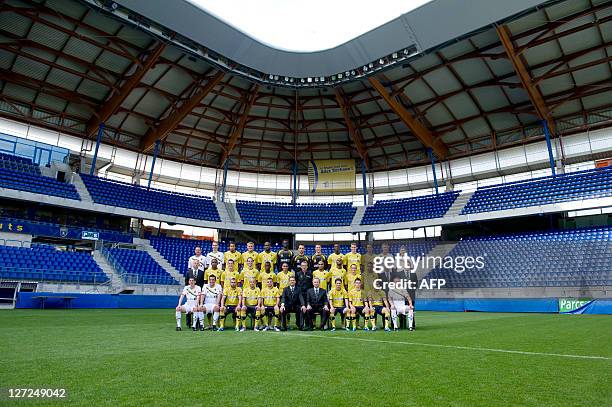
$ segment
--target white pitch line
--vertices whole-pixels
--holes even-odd
[[[331,336],[311,334],[294,333],[289,335],[318,338],[329,339],[348,340],[370,342],[392,344],[417,345],[426,347],[447,348],[465,350],[479,351],[503,353],[516,354],[535,356],[547,356],[580,359],[612,360],[610,357],[586,355],[561,354],[554,353],[536,352],[512,350],[503,349],[487,348],[465,346],[451,345],[436,344],[416,342],[381,340],[375,339],[359,338],[340,336]]]

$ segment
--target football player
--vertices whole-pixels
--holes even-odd
[[[271,320],[274,316],[274,330],[278,332],[280,331],[279,322],[280,313],[279,306],[279,302],[280,294],[278,288],[274,286],[272,277],[268,277],[265,281],[265,287],[261,291],[262,304],[261,305],[261,314],[264,324],[263,331],[267,331],[271,326]],[[265,317],[269,317],[266,325],[265,323]]]
[[[242,289],[237,286],[237,281],[236,277],[230,277],[229,284],[224,287],[221,301],[220,310],[219,331],[223,331],[225,326],[225,319],[228,314],[233,314],[236,320],[235,330],[239,331],[241,324],[241,309],[240,305],[242,301]]]
[[[211,326],[208,327],[211,329],[216,330],[219,316],[219,306],[222,294],[222,288],[220,284],[217,284],[217,280],[215,275],[211,275],[209,278],[209,283],[204,285],[202,292],[200,303],[200,309],[202,313],[200,316],[212,314],[213,316],[213,321]]]
[[[197,321],[200,316],[198,302],[201,295],[201,288],[195,284],[195,278],[189,278],[189,284],[185,286],[179,298],[178,304],[175,310],[176,312],[177,331],[181,331],[181,317],[182,313],[193,313],[193,318],[192,327],[193,331],[196,331],[196,327]],[[185,304],[182,304],[184,298],[186,300]]]
[[[348,296],[350,308],[350,316],[352,323],[352,330],[355,331],[356,329],[356,320],[357,316],[362,315],[365,321],[364,330],[369,331],[368,324],[370,312],[367,302],[367,298],[365,298],[364,293],[361,289],[361,279],[356,279],[354,283],[356,288],[348,292]]]
[[[344,329],[349,330],[349,319],[347,315],[349,312],[348,295],[343,286],[341,278],[337,278],[334,283],[335,287],[328,292],[328,297],[330,308],[331,331],[335,331],[336,325],[336,314],[340,314],[342,319],[344,317],[346,325]]]
[[[247,287],[243,289],[242,323],[243,324],[241,330],[243,332],[246,328],[246,316],[251,315],[254,319],[254,330],[257,331],[260,329],[258,328],[261,315],[261,309],[260,311],[261,301],[261,293],[259,288],[255,284],[255,279],[249,279]]]

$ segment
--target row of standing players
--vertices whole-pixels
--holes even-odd
[[[335,330],[335,314],[340,313],[348,329],[360,313],[364,317],[366,329],[369,324],[375,329],[376,315],[380,314],[385,321],[385,328],[389,329],[389,317],[393,322],[394,328],[405,327],[408,318],[408,329],[414,329],[413,306],[415,293],[402,290],[390,290],[383,292],[372,288],[373,275],[371,271],[371,263],[374,255],[370,244],[365,255],[357,254],[357,245],[353,242],[350,253],[342,254],[338,244],[334,245],[334,251],[328,258],[322,253],[320,244],[315,246],[315,254],[308,256],[304,254],[304,246],[300,244],[296,256],[288,247],[288,241],[284,240],[282,249],[277,253],[270,250],[269,242],[265,243],[263,252],[256,253],[252,242],[247,243],[247,251],[243,253],[236,251],[235,244],[230,243],[230,250],[224,253],[218,251],[218,244],[214,241],[211,252],[203,256],[199,247],[195,249],[195,254],[189,260],[189,269],[185,277],[186,284],[177,307],[177,329],[180,329],[180,312],[187,312],[187,325],[195,327],[199,325],[203,330],[203,312],[213,319],[212,329],[216,329],[219,317],[222,331],[226,313],[233,313],[236,323],[236,329],[246,329],[246,312],[254,319],[254,329],[262,322],[264,331],[271,327],[279,331],[279,316],[283,317],[283,328],[286,329],[286,315],[292,312],[296,313],[296,323],[300,329],[312,328],[312,318],[316,314],[321,314],[321,328],[325,328],[327,317],[331,315],[329,326]],[[300,302],[284,306],[282,299],[293,281],[298,295],[293,298]],[[308,295],[311,288],[315,288],[319,304],[310,304]],[[239,289],[241,298],[239,302],[235,292],[225,293],[228,289]],[[342,307],[335,307],[331,299],[335,295],[337,304],[347,301]],[[357,283],[359,288],[352,301],[349,294],[355,290]],[[200,291],[194,294],[190,279]],[[191,306],[185,307],[181,303],[184,297]],[[251,288],[260,290],[254,298]],[[263,324],[264,316],[268,316],[268,324]],[[270,324],[271,317],[275,317],[275,325]],[[250,294],[250,300],[247,300],[246,292]],[[278,264],[278,273],[274,272]],[[319,291],[326,296],[319,296]]]

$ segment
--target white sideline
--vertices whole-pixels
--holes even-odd
[[[516,354],[536,356],[546,356],[570,358],[581,359],[612,360],[610,357],[586,355],[581,355],[563,354],[539,352],[522,351],[502,349],[449,345],[416,342],[383,340],[340,336],[332,336],[312,334],[295,333],[290,335],[318,338],[329,339],[348,340],[379,343],[392,344],[417,345],[427,347],[446,348],[477,351],[492,352]]]

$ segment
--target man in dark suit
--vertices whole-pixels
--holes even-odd
[[[192,268],[190,268],[185,276],[186,286],[190,278],[194,278],[196,280],[196,284],[202,288],[205,284],[204,279],[204,270],[200,267],[200,263],[198,259],[192,259]]]
[[[305,299],[306,307],[306,316],[307,328],[312,331],[313,327],[313,324],[317,313],[321,315],[321,320],[320,329],[325,330],[327,319],[329,314],[328,299],[326,290],[320,288],[320,280],[317,278],[313,278],[313,288],[308,289]]]
[[[193,277],[196,281],[196,285],[202,288],[204,285],[204,271],[198,258],[194,258],[190,259],[191,261],[189,262],[191,266],[185,275],[185,285],[189,285],[189,280]],[[187,313],[186,316],[187,326],[191,326],[192,320],[192,313]]]
[[[289,286],[284,288],[281,298],[280,310],[282,330],[287,331],[287,315],[291,313],[296,313],[296,324],[300,329],[303,325],[303,315],[306,309],[303,296],[300,290],[296,286],[296,280],[294,276],[289,277]]]

